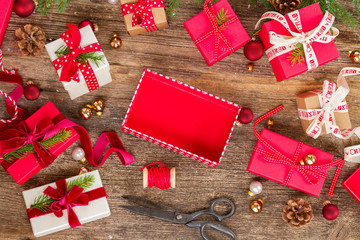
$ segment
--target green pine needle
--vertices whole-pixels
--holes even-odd
[[[181,0],[170,0],[169,5],[169,7],[167,9],[167,16],[171,18],[175,16],[178,11]]]
[[[289,62],[290,60],[293,67],[297,62],[300,65],[303,63],[301,62],[305,60],[305,54],[303,44],[299,43],[298,43],[293,51],[290,52],[290,56],[288,58]]]
[[[225,29],[227,27],[225,26],[221,26],[230,19],[231,15],[228,15],[228,10],[224,10],[224,8],[221,8],[217,13],[217,15],[215,17],[217,21],[219,27],[218,30],[220,31]]]
[[[84,52],[86,53],[81,53],[76,57],[77,62],[84,64],[87,66],[89,61],[96,65],[98,68],[99,66],[99,62],[104,62],[105,54],[97,55],[97,52]],[[62,46],[55,52],[55,53],[57,57],[58,58],[62,56],[67,55],[70,51],[66,45]]]
[[[42,15],[46,15],[50,9],[54,8],[56,5],[57,10],[60,12],[64,12],[66,8],[67,4],[73,3],[72,2],[72,0],[34,0],[35,4],[36,2],[37,9],[39,9]]]
[[[48,149],[62,142],[65,142],[71,135],[71,130],[66,130],[62,129],[56,134],[51,137],[40,142],[40,145],[46,149]],[[29,143],[24,146],[13,151],[5,154],[2,157],[5,161],[10,162],[14,161],[16,159],[20,159],[26,155],[31,153],[35,153],[35,151],[31,143]]]
[[[95,181],[95,177],[92,175],[84,175],[86,176],[79,177],[69,182],[67,182],[67,192],[71,192],[70,191],[74,185],[76,185],[84,189],[84,191],[85,191],[91,187]],[[34,199],[34,203],[31,205],[30,210],[34,209],[38,209],[43,212],[47,212],[50,211],[50,206],[54,201],[54,199],[50,198],[50,197],[44,194],[42,194]]]

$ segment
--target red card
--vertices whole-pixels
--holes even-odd
[[[356,201],[360,203],[360,183],[359,185],[360,177],[360,168],[358,168],[355,172],[342,183],[342,186],[354,197]]]
[[[133,135],[144,139],[214,167],[219,165],[239,113],[241,106],[235,104],[210,94],[178,81],[149,70],[145,69],[123,122],[122,126],[122,130]]]

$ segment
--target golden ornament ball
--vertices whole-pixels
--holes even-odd
[[[104,108],[105,110],[105,105],[104,101],[100,100],[96,100],[93,104],[92,106],[95,111],[97,112],[96,115],[101,116],[103,113]]]
[[[89,169],[85,167],[81,167],[78,172],[78,175],[85,174],[83,173],[88,173],[90,170]]]
[[[348,55],[352,62],[356,63],[360,63],[360,51],[356,50],[354,51],[350,51],[349,50]]]
[[[113,49],[117,49],[121,47],[122,43],[122,41],[118,35],[117,34],[113,34],[110,41],[110,45]]]
[[[251,63],[249,63],[249,65],[248,63],[246,67],[249,72],[252,72],[254,69],[254,65]]]
[[[250,208],[251,212],[257,214],[261,212],[262,210],[263,200],[261,199],[257,199],[259,200],[252,201],[250,204]]]
[[[81,117],[86,120],[90,118],[91,118],[92,114],[92,112],[90,108],[89,107],[85,107],[81,109],[80,112]]]
[[[310,154],[306,155],[306,156],[304,160],[307,165],[313,165],[316,161],[316,156],[313,154]]]
[[[270,120],[269,118],[266,122],[268,128],[271,129],[271,128],[274,124],[274,120],[270,118]]]
[[[303,159],[300,160],[300,165],[305,165],[305,163]]]
[[[255,194],[249,190],[248,191],[248,195],[252,197],[256,195]]]

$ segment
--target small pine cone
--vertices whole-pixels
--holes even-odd
[[[295,10],[300,4],[302,0],[269,0],[270,4],[274,7],[276,11],[280,12],[282,14],[286,14]]]
[[[45,34],[40,27],[36,26],[32,26],[31,24],[26,24],[23,28],[19,28],[15,30],[15,35],[16,39],[14,45],[17,49],[18,48],[20,53],[27,56],[35,56],[39,54],[44,50],[46,39]]]
[[[282,210],[283,210],[282,219],[291,227],[301,227],[305,225],[310,222],[313,218],[314,217],[311,206],[307,201],[301,198],[296,198],[298,199],[293,199],[289,200]]]

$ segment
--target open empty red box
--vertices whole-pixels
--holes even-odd
[[[122,130],[133,135],[197,160],[214,167],[219,165],[237,119],[241,106],[220,98],[178,81],[149,70],[145,69],[140,80],[129,108],[122,125]]]

